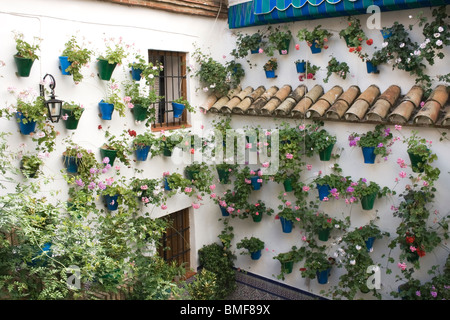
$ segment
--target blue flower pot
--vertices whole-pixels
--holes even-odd
[[[281,217],[279,218],[281,223],[283,233],[292,233],[293,221],[285,219],[284,217]]]
[[[71,73],[66,71],[65,71],[71,64],[71,62],[69,61],[67,56],[59,56],[60,65],[60,69],[62,73],[62,75],[71,75]]]
[[[251,54],[258,54],[259,52],[259,47],[258,49],[252,50],[250,50]]]
[[[19,121],[18,120],[19,128],[20,132],[24,135],[29,135],[30,133],[35,131],[36,126],[36,122],[27,120],[27,122],[25,123],[23,122],[24,118],[26,121],[26,117],[20,112],[18,112],[16,113],[16,117]]]
[[[136,81],[140,81],[141,79],[142,70],[140,69],[136,69],[133,67],[132,66],[131,71],[132,79]]]
[[[317,185],[317,187],[319,194],[319,199],[322,201],[326,196],[327,198],[331,189],[331,187],[327,184],[323,185]]]
[[[364,163],[371,164],[375,163],[376,154],[374,153],[375,147],[362,147],[362,151],[364,159]]]
[[[250,253],[252,261],[253,260],[258,260],[261,256],[261,250],[257,250],[259,251],[253,252]]]
[[[328,278],[330,274],[331,268],[321,271],[318,271],[316,272],[317,278],[319,284],[327,284],[328,282]]]
[[[150,150],[150,146],[138,146],[135,151],[136,155],[136,157],[137,161],[146,161]]]
[[[52,243],[48,242],[43,245],[42,249],[38,252],[32,257],[34,258],[44,253],[51,255],[51,249]],[[46,264],[47,257],[45,257],[41,260],[42,259],[34,259],[29,263],[27,264],[30,266],[35,266],[38,264],[43,266],[47,265]]]
[[[254,176],[249,179],[251,179],[251,183],[253,190],[260,190],[262,184],[257,181],[257,180],[261,178],[258,176]]]
[[[67,172],[70,173],[77,173],[78,169],[77,158],[74,156],[63,156],[63,160],[66,167]]]
[[[178,103],[172,102],[173,114],[174,118],[180,118],[185,108],[185,105]]]
[[[267,78],[276,78],[277,76],[275,75],[275,71],[273,70],[267,70],[265,71],[266,77]]]
[[[229,216],[230,214],[227,210],[227,208],[225,207],[219,206],[222,214],[222,216]]]
[[[381,33],[383,37],[383,39],[387,39],[392,35],[392,31],[388,29],[389,30],[380,30]]]
[[[319,47],[317,45],[315,41],[314,40],[310,48],[312,53],[312,54],[316,54],[320,53],[322,49]]]
[[[109,196],[111,195],[104,195],[104,199],[107,209],[111,211],[114,211],[118,209],[118,199],[119,195]]]
[[[366,243],[367,251],[370,251],[372,249],[374,242],[376,238],[377,237],[370,237],[364,242]]]
[[[102,100],[99,102],[99,106],[101,115],[101,118],[104,120],[111,120],[114,109],[114,104],[106,103]]]
[[[298,62],[300,63],[296,63],[296,67],[297,73],[305,73],[306,71],[306,62]]]
[[[379,73],[378,69],[376,65],[373,65],[373,63],[369,61],[366,61],[367,72],[370,73]]]
[[[170,191],[172,190],[169,185],[167,178],[164,178],[164,188],[166,191]]]

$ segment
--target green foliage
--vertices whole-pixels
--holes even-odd
[[[125,117],[125,111],[127,107],[124,103],[122,98],[120,94],[120,89],[118,84],[115,79],[110,79],[112,80],[108,82],[107,86],[106,95],[104,99],[102,100],[106,103],[109,103],[114,105],[114,109],[118,112],[121,117]]]
[[[43,40],[37,37],[34,37],[34,42],[31,44],[28,42],[24,40],[24,34],[16,31],[13,31],[14,35],[14,39],[16,43],[16,49],[17,51],[16,56],[23,58],[30,59],[34,61],[39,59],[39,55],[37,53],[40,49],[40,42]]]
[[[328,83],[330,75],[331,77],[332,73],[334,73],[341,78],[345,80],[347,76],[347,75],[350,71],[348,64],[345,62],[340,62],[334,57],[333,57],[328,61],[327,70],[327,74],[326,78],[323,79],[324,83]]]
[[[126,49],[126,45],[123,43],[121,39],[119,41],[115,41],[115,39],[105,39],[105,46],[106,48],[104,54],[100,55],[97,59],[107,60],[109,64],[121,64],[122,62],[129,54]]]
[[[329,31],[321,28],[323,26],[319,25],[318,25],[311,31],[310,31],[306,28],[301,29],[298,31],[297,38],[301,41],[306,41],[308,45],[308,46],[312,46],[314,43],[316,47],[321,48],[327,47],[326,44],[328,41],[333,35],[334,34]]]
[[[374,147],[374,153],[379,155],[383,157],[387,157],[390,153],[388,148],[392,145],[393,136],[389,128],[386,129],[384,125],[376,125],[374,130],[367,132],[363,134],[352,133],[349,137],[349,145],[354,146],[356,145],[360,147]]]
[[[249,238],[245,237],[239,241],[236,245],[237,249],[246,249],[249,251],[245,252],[246,251],[240,253],[242,254],[249,254],[253,252],[256,252],[260,250],[264,249],[264,242],[260,239],[255,237],[251,237]]]
[[[44,161],[37,155],[29,154],[31,155],[23,155],[23,156],[21,160],[21,170],[24,175],[29,178],[33,178],[37,177],[40,173],[40,170],[44,163]]]
[[[218,291],[217,284],[216,285],[217,278],[216,274],[206,269],[202,269],[199,274],[195,275],[195,280],[188,284],[186,287],[189,294],[189,298],[193,300],[215,300],[215,292]]]
[[[265,71],[274,71],[276,70],[278,66],[277,59],[275,58],[271,58],[265,63],[263,67]]]
[[[67,56],[70,64],[64,71],[69,72],[72,76],[75,83],[78,83],[82,81],[84,77],[81,72],[82,67],[86,66],[90,62],[93,51],[90,50],[79,45],[76,36],[73,35],[65,44],[65,47],[62,53],[62,56]]]
[[[74,101],[66,101],[63,103],[62,110],[62,115],[65,116],[64,112],[68,111],[71,113],[66,115],[69,115],[67,116],[73,115],[77,121],[78,120],[79,120],[85,109],[84,108],[81,104],[73,102]]]
[[[305,151],[306,155],[310,157],[319,152],[325,149],[329,146],[336,143],[337,139],[335,135],[329,133],[326,129],[320,128],[323,124],[323,122],[319,122],[307,126],[308,133],[305,137]]]

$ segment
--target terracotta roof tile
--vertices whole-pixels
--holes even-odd
[[[392,124],[404,124],[422,126],[437,126],[450,127],[450,114],[449,97],[450,87],[443,85],[436,86],[427,100],[422,104],[424,89],[416,85],[408,89],[406,95],[402,96],[402,89],[396,85],[391,85],[382,94],[379,87],[372,84],[363,91],[355,84],[345,89],[336,85],[326,92],[321,85],[316,84],[309,91],[307,86],[302,84],[293,90],[289,84],[281,87],[273,86],[267,89],[263,85],[256,88],[246,87],[243,91],[240,87],[230,91],[226,97],[209,96],[201,108],[212,113],[247,115],[258,116],[273,116],[289,118],[311,118],[325,120],[350,121]]]

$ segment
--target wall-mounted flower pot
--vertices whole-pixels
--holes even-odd
[[[283,183],[284,186],[284,190],[287,192],[289,192],[293,191],[292,180],[291,178],[286,178]]]
[[[289,40],[285,40],[283,47],[283,48],[279,50],[279,54],[281,55],[285,55],[289,54],[289,48],[291,40],[292,39],[287,39]]]
[[[298,62],[297,64],[296,62],[296,67],[297,73],[305,73],[306,71],[306,62]]]
[[[316,272],[317,278],[319,284],[326,284],[328,283],[328,279],[331,271],[331,268],[328,268],[328,269]]]
[[[100,151],[101,158],[102,162],[104,158],[107,157],[109,158],[109,162],[108,163],[112,166],[117,156],[117,150],[113,150],[104,148],[103,147],[99,149],[101,150]]]
[[[369,73],[373,73],[377,74],[379,73],[378,66],[373,64],[371,61],[366,61],[366,66],[368,74]]]
[[[76,119],[75,115],[73,114],[72,110],[68,110],[63,108],[61,113],[63,114],[61,115],[67,115],[68,116],[66,120],[64,120],[65,125],[66,129],[70,130],[74,130],[77,129],[79,121],[79,119]]]
[[[266,78],[276,78],[277,76],[275,74],[275,70],[265,70]]]
[[[259,48],[251,50],[250,49],[251,54],[258,54],[259,52]]]
[[[141,79],[142,69],[135,69],[133,66],[131,69],[131,73],[132,79],[136,81],[140,81]]]
[[[63,155],[63,161],[65,166],[68,173],[77,173],[78,171],[78,165],[77,158],[74,156],[69,156]]]
[[[328,241],[331,230],[332,229],[327,228],[325,229],[320,229],[318,232],[318,236],[319,240],[324,241]]]
[[[59,60],[60,64],[59,68],[60,68],[62,75],[71,75],[71,73],[65,70],[71,65],[71,62],[69,61],[67,56],[59,56]]]
[[[106,103],[102,100],[99,102],[99,106],[101,117],[104,120],[111,120],[114,109],[114,104]]]
[[[370,252],[373,247],[374,242],[376,238],[377,237],[370,237],[365,241],[366,247],[368,252]]]
[[[375,198],[376,200],[377,193],[373,193],[373,194],[362,196],[360,200],[361,200],[362,209],[365,210],[372,210],[374,206]]]
[[[256,190],[260,190],[260,189],[262,185],[263,184],[257,181],[261,178],[258,176],[253,176],[250,178],[251,182],[252,189],[256,191]]]
[[[411,162],[412,170],[413,172],[418,173],[424,172],[424,164],[426,163],[427,159],[426,155],[425,157],[412,153],[414,152],[408,151],[407,151],[409,157]]]
[[[163,147],[163,156],[167,157],[171,157],[172,155],[172,150],[165,145]]]
[[[139,161],[145,161],[147,160],[150,149],[150,146],[137,146],[135,152],[136,156],[136,160]]]
[[[322,201],[323,201],[323,199],[329,195],[331,188],[328,184],[321,185],[317,184],[317,187],[319,195],[319,200]]]
[[[258,212],[258,215],[254,214],[252,214],[252,220],[255,222],[260,222],[262,221],[263,213],[264,212]]]
[[[186,177],[189,180],[194,180],[195,175],[197,175],[201,172],[199,170],[195,170],[188,168],[187,167],[185,171]]]
[[[98,77],[99,75],[100,79],[108,81],[111,80],[112,75],[115,68],[117,64],[116,63],[112,64],[110,64],[107,60],[99,59],[98,59],[97,63],[99,74],[98,72]]]
[[[314,40],[312,44],[310,47],[312,54],[316,54],[321,53],[322,49],[319,47],[318,47],[316,42]]]
[[[19,57],[15,55],[14,58],[17,68],[17,75],[21,77],[29,77],[34,60],[26,58]]]
[[[16,112],[16,118],[18,119],[19,129],[22,135],[29,135],[30,133],[35,131],[36,125],[36,123],[37,122],[28,120],[21,112]]]
[[[250,251],[251,259],[254,260],[259,260],[261,256],[261,250],[257,250],[259,251],[251,252]]]
[[[284,217],[279,217],[279,219],[281,223],[283,233],[292,233],[293,221],[285,219]]]
[[[164,189],[167,191],[171,191],[172,189],[169,185],[167,178],[165,176],[164,181]]]
[[[383,39],[387,39],[392,35],[392,31],[389,29],[385,30],[380,30],[381,33],[383,37]]]
[[[369,164],[374,164],[375,162],[376,155],[374,151],[375,151],[375,147],[362,147],[362,151],[364,160],[364,163]]]
[[[226,169],[217,168],[218,175],[219,177],[219,181],[223,184],[228,184],[230,183],[230,179],[229,178],[230,172]]]
[[[320,161],[329,161],[331,159],[332,149],[333,151],[334,144],[332,144],[330,145],[324,149],[319,151],[319,155]]]
[[[176,118],[180,118],[185,108],[185,105],[183,104],[172,102],[173,113],[173,117]]]
[[[289,261],[281,263],[281,269],[283,273],[288,274],[292,273],[293,269],[294,261]]]
[[[106,206],[108,210],[113,211],[117,210],[118,208],[118,199],[119,195],[109,196],[111,195],[104,195],[104,201]]]
[[[132,112],[135,120],[138,121],[143,121],[147,119],[147,115],[148,109],[143,107],[139,104],[135,104],[133,108],[132,107]]]
[[[41,255],[44,253],[49,256],[51,256],[52,252],[51,247],[52,247],[52,243],[50,242],[43,244],[42,248],[39,248],[36,253],[35,253],[31,262],[27,263],[30,266],[35,266],[40,265],[45,266],[47,262],[48,257],[44,255],[42,258],[36,259],[35,260],[36,257]]]
[[[416,262],[419,258],[419,254],[416,252],[411,252],[410,255],[408,255],[406,259],[407,261],[412,263]]]
[[[229,216],[230,214],[227,210],[227,208],[225,207],[220,206],[220,208],[222,216]]]

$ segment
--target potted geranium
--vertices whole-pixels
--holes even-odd
[[[373,164],[375,161],[376,155],[380,155],[381,157],[385,158],[389,155],[390,151],[387,147],[390,147],[392,142],[393,136],[389,128],[386,129],[384,125],[376,125],[374,130],[367,132],[363,134],[353,133],[349,136],[349,146],[358,146],[362,148],[363,155],[364,159],[364,163]]]
[[[352,182],[350,186],[347,189],[347,193],[356,199],[360,199],[363,210],[369,210],[373,209],[375,198],[381,198],[392,191],[387,187],[382,187],[374,181],[367,182],[366,178],[361,178],[356,182]]]
[[[294,222],[299,218],[299,216],[298,212],[291,207],[285,206],[286,207],[280,206],[279,205],[279,210],[280,210],[277,214],[276,218],[280,220],[282,228],[283,233],[291,233],[294,226]]]
[[[79,45],[76,37],[72,36],[69,41],[65,43],[65,47],[60,57],[59,56],[60,64],[60,68],[63,75],[72,75],[74,81],[76,85],[84,78],[81,72],[81,68],[87,65],[91,59],[92,53],[94,52],[90,50]]]
[[[190,112],[193,112],[195,109],[190,104],[183,96],[172,101],[173,117],[176,118],[180,118],[184,110],[186,109]]]
[[[342,62],[338,61],[335,57],[333,57],[328,61],[327,68],[327,76],[322,80],[326,83],[328,83],[330,75],[331,77],[332,73],[334,73],[341,78],[345,80],[347,76],[350,71],[348,64],[346,62]]]
[[[352,16],[348,17],[348,26],[344,29],[339,32],[339,36],[345,40],[347,45],[349,48],[350,52],[353,52],[357,54],[361,57],[362,52],[362,45],[364,41],[368,40],[368,39],[361,27],[361,23],[359,19]]]
[[[209,193],[212,191],[210,187],[213,185],[213,175],[211,170],[206,163],[200,162],[194,162],[185,167],[185,173],[188,180],[190,180],[192,185],[196,188],[196,190],[202,193]]]
[[[78,103],[76,103],[72,101],[67,101],[63,103],[62,110],[62,118],[65,122],[65,125],[66,129],[73,130],[77,129],[80,118],[84,111],[84,106]]]
[[[327,49],[328,47],[327,43],[329,39],[333,34],[329,31],[325,29],[321,29],[321,25],[317,25],[311,32],[306,28],[299,30],[297,36],[300,41],[306,41],[312,52],[314,54],[320,53],[322,49]]]
[[[251,216],[254,222],[259,222],[261,221],[264,214],[270,215],[275,211],[271,208],[266,207],[266,204],[261,200],[259,200],[255,203],[248,203],[248,205],[244,211],[243,217]]]
[[[219,180],[221,184],[229,184],[230,182],[230,175],[232,175],[236,169],[237,167],[238,166],[234,164],[220,163],[215,166],[218,173]]]
[[[403,139],[403,141],[407,146],[407,152],[410,159],[413,172],[419,173],[424,172],[425,168],[427,164],[432,162],[437,159],[436,155],[431,153],[431,142],[424,138],[419,137],[417,131],[413,130],[411,135]]]
[[[310,79],[315,80],[315,76],[318,70],[320,70],[320,67],[313,64],[308,60],[306,60],[306,62],[303,58],[302,60],[297,60],[295,61],[297,73],[301,73],[301,75],[299,75],[299,80],[302,81],[304,80],[306,74],[306,79]]]
[[[267,79],[268,78],[274,78],[276,77],[275,72],[278,66],[277,59],[275,58],[271,58],[264,64],[263,68],[265,71]]]
[[[117,158],[124,164],[128,166],[130,165],[130,160],[128,156],[131,154],[129,138],[135,134],[132,133],[131,135],[129,131],[124,130],[119,138],[112,134],[108,131],[105,132],[105,137],[107,138],[107,142],[104,143],[100,149],[100,153],[102,160],[103,164],[112,166],[116,158]]]
[[[173,132],[163,132],[159,138],[158,141],[157,148],[155,149],[153,154],[154,156],[162,153],[165,157],[171,157],[174,149],[177,146],[181,143],[183,139],[182,135],[179,132],[175,131]]]
[[[275,259],[279,261],[281,265],[281,273],[276,277],[279,279],[283,279],[284,281],[285,275],[285,274],[289,274],[292,273],[294,263],[301,261],[303,259],[305,252],[305,247],[299,248],[295,247],[297,246],[292,246],[291,250],[287,252],[280,253],[272,258]]]
[[[155,109],[153,105],[160,97],[157,95],[155,90],[146,85],[145,86],[141,86],[140,82],[132,81],[123,82],[124,92],[125,97],[123,99],[133,114],[135,120],[139,122],[146,120],[146,126],[148,126],[154,121],[155,117]]]
[[[300,268],[301,274],[303,278],[310,278],[312,279],[317,278],[319,284],[327,284],[329,276],[331,273],[332,266],[335,264],[335,259],[327,255],[324,251],[324,247],[320,247],[315,250],[307,250],[305,256],[305,262],[303,268]]]
[[[351,182],[351,178],[347,176],[343,176],[335,173],[331,173],[327,175],[323,175],[319,174],[313,181],[316,185],[319,193],[319,200],[328,200],[332,197],[337,198],[341,195],[345,194],[346,191]]]
[[[112,118],[113,111],[117,111],[121,117],[125,117],[126,106],[123,99],[120,95],[120,91],[119,84],[114,80],[116,79],[111,79],[107,86],[107,92],[106,97],[99,102],[100,115],[103,120],[111,120]]]
[[[388,236],[391,235],[387,232],[384,232],[380,230],[379,226],[375,225],[373,219],[370,223],[355,229],[353,232],[364,241],[367,251],[370,252],[373,250],[373,246],[374,242],[376,239],[380,239],[384,236]]]
[[[279,55],[287,55],[289,52],[289,47],[292,37],[291,31],[287,28],[282,29],[278,27],[274,28],[273,29],[270,25],[268,31],[269,32],[268,37],[268,42],[265,51],[269,57],[273,56],[275,50],[279,51]]]
[[[264,243],[261,239],[254,237],[249,238],[245,237],[239,241],[236,245],[237,249],[244,249],[248,250],[240,253],[243,254],[250,254],[252,260],[258,260],[261,256],[261,250],[264,249]]]
[[[66,141],[67,145],[65,150],[63,153],[63,161],[67,169],[67,173],[75,173],[83,180],[88,180],[93,177],[96,173],[100,171],[100,165],[96,159],[94,153],[90,150],[88,150],[78,145],[67,139]]]
[[[25,41],[23,34],[15,31],[13,31],[14,35],[14,39],[16,43],[16,47],[17,53],[13,56],[18,70],[17,74],[21,77],[29,77],[30,73],[34,61],[39,59],[39,55],[37,53],[40,49],[40,42],[43,40],[38,37],[34,37],[34,42],[31,44]]]
[[[148,131],[144,132],[144,133],[136,135],[136,136],[133,140],[133,144],[136,155],[136,160],[139,161],[146,161],[149,153],[152,146],[157,144],[158,142],[158,138],[152,133]]]
[[[191,182],[190,180],[183,177],[180,173],[174,172],[175,173],[164,174],[164,189],[167,191],[171,191],[170,196],[174,194],[179,190],[189,195],[191,195],[195,192],[189,188]]]
[[[16,103],[15,108],[11,108],[16,119],[19,125],[20,132],[25,135],[30,135],[30,133],[34,132],[38,123],[40,128],[44,126],[47,116],[47,110],[45,106],[43,97],[38,96],[36,92],[29,90],[24,90],[18,94]],[[8,117],[13,114],[7,114]],[[12,90],[9,92],[14,93]]]
[[[349,220],[345,221],[332,217],[325,213],[320,211],[314,210],[311,208],[302,208],[299,215],[300,219],[306,230],[318,236],[319,241],[328,241],[330,234],[333,229],[343,229],[348,225]]]
[[[305,138],[305,144],[306,148],[305,153],[306,151],[307,156],[312,156],[315,152],[319,152],[319,157],[321,161],[329,161],[331,158],[333,148],[337,140],[336,135],[331,134],[324,129],[320,129],[320,125],[316,125],[311,129],[309,133]]]
[[[236,48],[232,50],[231,55],[237,59],[241,58],[245,58],[249,53],[253,54],[257,54],[262,44],[263,35],[259,31],[252,34],[246,34],[239,32],[237,34],[236,44]]]
[[[162,191],[161,184],[161,179],[154,179],[144,178],[140,179],[136,178],[132,180],[130,185],[132,190],[133,190],[137,197],[139,202],[146,206],[152,204],[158,206],[166,202],[167,197],[165,193],[160,191]]]
[[[118,64],[121,64],[123,60],[128,56],[128,52],[126,50],[125,46],[121,40],[116,43],[114,39],[105,40],[106,49],[104,53],[97,58],[98,62],[97,62],[99,74],[100,79],[108,81],[110,80],[115,68]]]
[[[40,170],[44,162],[38,155],[34,155],[33,154],[29,155],[23,155],[20,161],[20,167],[21,171],[25,177],[30,178],[35,178],[39,176],[40,172]]]

